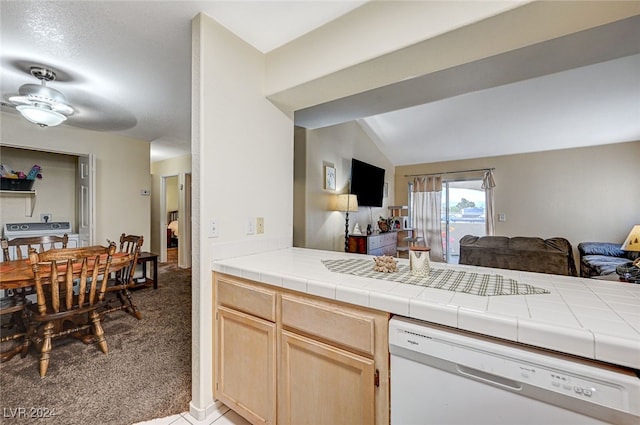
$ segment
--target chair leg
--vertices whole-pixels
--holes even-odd
[[[141,320],[142,316],[136,305],[134,304],[132,296],[130,291],[126,288],[122,289],[124,290],[118,292],[118,296],[122,305],[127,312],[132,315],[139,320]],[[126,296],[126,301],[125,299]]]
[[[21,352],[22,348],[22,345],[17,345],[11,349],[0,352],[0,363],[3,363],[10,360],[12,358],[17,354]]]
[[[21,358],[25,358],[28,352],[30,346],[32,342],[31,339],[32,335],[35,334],[36,328],[36,324],[32,323],[30,314],[29,310],[25,308],[22,313],[22,321],[25,328],[25,332],[22,343],[21,348]]]
[[[104,336],[104,331],[101,325],[100,320],[100,316],[95,310],[90,313],[90,320],[93,326],[94,334],[96,337],[96,342],[101,350],[104,354],[108,354],[108,348],[107,343]]]
[[[50,358],[50,354],[52,347],[52,341],[53,329],[54,325],[53,322],[47,322],[44,328],[44,332],[39,365],[39,371],[41,377],[45,377],[48,367]]]

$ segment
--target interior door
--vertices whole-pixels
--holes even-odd
[[[95,240],[95,156],[92,154],[84,156],[78,156],[76,186],[76,195],[78,224],[79,246],[81,247],[93,245]]]

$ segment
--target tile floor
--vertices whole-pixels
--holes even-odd
[[[166,417],[138,423],[133,425],[251,425],[246,420],[224,405],[218,402],[216,409],[210,417],[203,421],[199,421],[187,412]]]

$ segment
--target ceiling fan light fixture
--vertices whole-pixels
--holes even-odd
[[[66,104],[66,98],[62,93],[55,89],[46,86],[45,82],[55,80],[55,73],[49,69],[37,67],[31,67],[31,74],[35,77],[41,80],[41,85],[33,84],[24,84],[19,89],[20,96],[13,96],[8,99],[17,106],[16,108],[22,115],[27,120],[43,127],[56,126],[67,120],[67,115],[71,115],[74,111],[72,107]]]
[[[37,105],[18,105],[16,108],[25,119],[42,127],[55,126],[59,125],[67,119],[66,116],[58,112],[52,110],[46,107]]]

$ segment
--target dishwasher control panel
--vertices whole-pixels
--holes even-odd
[[[535,387],[534,391],[544,390],[639,415],[640,409],[636,400],[640,399],[640,378],[624,369],[619,373],[595,364],[575,361],[569,356],[552,356],[541,350],[523,349],[514,344],[504,343],[478,335],[467,335],[460,332],[391,319],[389,332],[391,353],[401,350],[420,361],[441,369],[513,391],[521,391],[526,387]]]

